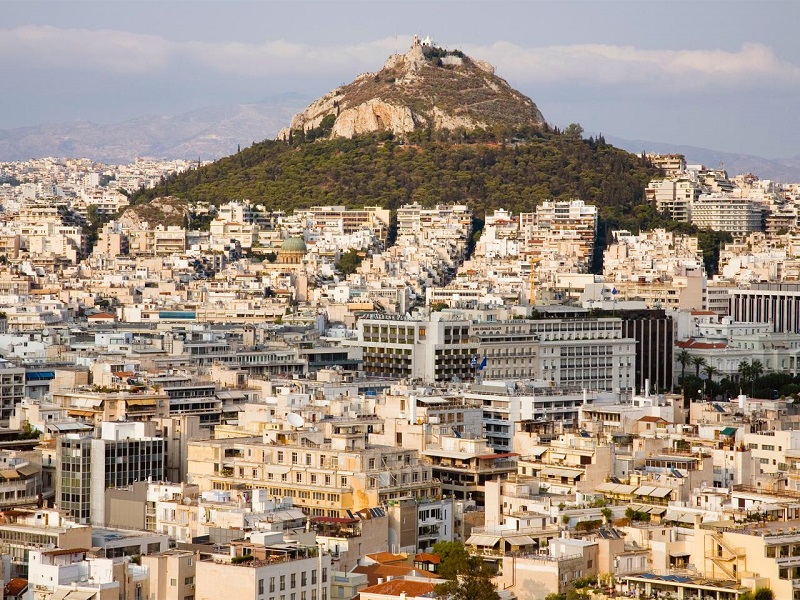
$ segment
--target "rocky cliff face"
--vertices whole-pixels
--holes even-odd
[[[457,51],[448,51],[416,40],[406,55],[391,55],[380,72],[363,74],[349,84],[335,89],[314,102],[292,119],[290,127],[279,132],[278,139],[287,139],[290,131],[307,131],[320,127],[327,117],[333,117],[330,137],[351,137],[358,134],[387,130],[400,135],[422,128],[431,127],[444,130],[490,128],[498,126],[517,127],[524,125],[538,127],[544,123],[544,118],[532,100],[510,87],[506,81],[495,75],[493,67],[484,61],[474,60]]]

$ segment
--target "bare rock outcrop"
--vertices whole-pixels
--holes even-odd
[[[483,61],[471,59],[458,50],[450,51],[416,38],[408,53],[389,56],[380,72],[361,74],[350,84],[336,88],[312,103],[302,112],[294,116],[290,125],[278,134],[278,139],[288,139],[291,130],[295,132],[316,130],[316,136],[345,137],[379,131],[389,131],[402,136],[425,126],[443,130],[530,126],[537,127],[544,125],[544,118],[532,100],[510,87],[506,81],[495,75],[493,66]]]

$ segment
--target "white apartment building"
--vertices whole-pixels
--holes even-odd
[[[698,227],[718,231],[725,231],[740,235],[763,230],[764,207],[759,203],[747,199],[707,195],[702,195],[691,205],[691,222]]]
[[[699,198],[701,190],[699,185],[687,178],[654,180],[649,183],[646,189],[646,197],[655,203],[657,211],[666,215],[673,220],[683,222],[690,222],[692,204]]]

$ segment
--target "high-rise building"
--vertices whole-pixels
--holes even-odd
[[[113,487],[121,487],[150,479],[161,481],[164,476],[164,441],[154,436],[156,424],[141,422],[103,422],[100,439],[78,434],[67,434],[59,438],[57,449],[56,503],[58,507],[80,523],[103,524],[105,508],[105,489]]]

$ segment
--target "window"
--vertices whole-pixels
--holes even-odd
[[[271,578],[270,576],[269,591],[270,593],[274,593],[275,591],[275,578],[273,575]]]
[[[264,594],[264,579],[259,579],[258,582],[258,595],[260,595]]]
[[[170,586],[177,586],[177,579],[175,578],[171,578],[170,581]]]
[[[280,575],[279,589],[282,591],[286,589],[286,579],[285,575]]]
[[[303,587],[307,585],[307,573],[308,572],[305,571],[301,572],[301,586],[303,586]]]
[[[311,584],[314,585],[317,583],[317,571],[316,569],[312,569],[311,574]]]
[[[298,463],[298,453],[296,452],[292,452],[291,455],[291,463],[294,465]]]
[[[277,462],[279,463],[283,463],[284,461],[284,452],[282,451],[278,451],[277,454]]]
[[[296,586],[296,573],[292,573],[290,576],[290,586],[293,590]]]
[[[191,577],[186,577],[185,580],[185,585],[192,585],[194,582],[194,578],[193,576]]]
[[[326,583],[328,579],[327,578],[327,567],[323,567],[322,570],[322,583]]]

